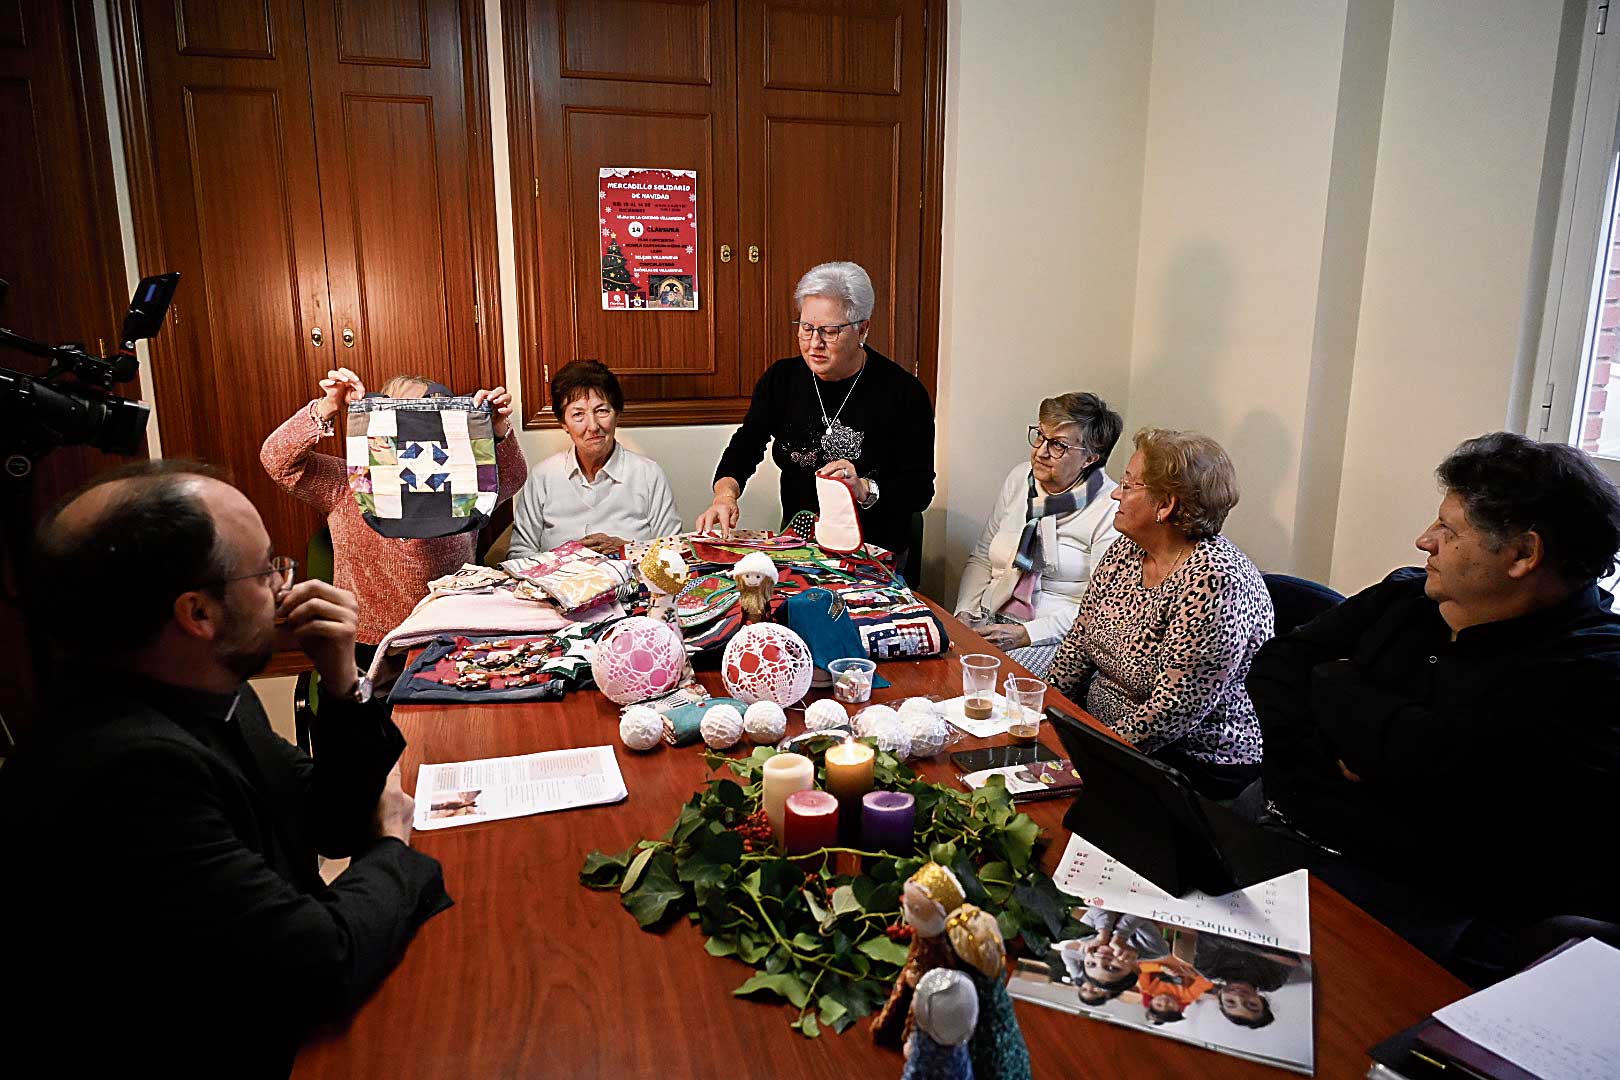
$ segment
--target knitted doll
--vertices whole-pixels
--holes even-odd
[[[769,621],[771,616],[771,598],[774,587],[778,581],[778,570],[773,560],[765,553],[756,551],[745,555],[735,564],[732,573],[738,587],[739,602],[743,615],[743,624]]]
[[[906,1063],[901,1080],[972,1080],[974,1072],[967,1044],[978,1022],[978,994],[969,976],[958,970],[936,968],[922,976],[917,985],[912,1009],[914,1029],[906,1047]]]
[[[978,1025],[969,1043],[969,1052],[977,1080],[1031,1080],[1031,1066],[1027,1048],[1014,1012],[1012,1001],[1005,987],[1005,952],[1003,939],[995,917],[974,905],[964,903],[949,915],[945,931],[957,966],[971,979],[978,993]]]
[[[935,968],[952,966],[950,947],[944,936],[947,916],[964,902],[964,893],[959,881],[948,868],[930,861],[917,870],[903,886],[901,901],[903,920],[914,931],[907,958],[885,1004],[872,1020],[872,1031],[875,1042],[895,1048],[903,1046],[910,1032],[912,999],[919,980],[925,973]]]

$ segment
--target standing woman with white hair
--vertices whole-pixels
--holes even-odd
[[[866,344],[875,295],[869,274],[854,262],[834,262],[817,265],[801,278],[795,291],[799,317],[792,322],[801,355],[776,361],[757,381],[749,410],[716,467],[713,502],[697,519],[697,529],[727,533],[737,524],[741,489],[763,458],[768,442],[781,473],[782,520],[784,525],[800,510],[817,510],[816,475],[842,480],[850,489],[859,510],[863,538],[896,552],[897,565],[904,565],[912,513],[925,510],[934,495],[934,416],[928,393],[916,377]]]

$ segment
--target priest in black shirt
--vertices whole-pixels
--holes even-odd
[[[1604,871],[1620,777],[1620,619],[1595,581],[1610,571],[1620,542],[1620,494],[1580,450],[1500,432],[1465,442],[1436,470],[1444,493],[1437,518],[1415,542],[1428,555],[1424,571],[1399,572],[1259,651],[1246,682],[1264,735],[1263,790],[1245,797],[1268,823],[1282,825],[1339,854],[1311,866],[1328,882],[1466,979],[1481,981],[1512,954],[1515,935],[1537,920],[1566,914],[1620,920],[1620,903]]]
[[[173,1076],[287,1076],[301,1037],[311,1024],[344,1015],[376,988],[420,923],[449,905],[438,862],[410,848],[412,806],[394,766],[405,743],[382,703],[369,701],[353,662],[357,606],[353,596],[319,580],[292,584],[292,567],[274,557],[258,511],[237,489],[186,464],[148,463],[104,477],[42,523],[30,569],[30,620],[55,643],[68,676],[55,689],[55,705],[0,774],[0,922],[8,938],[0,1013],[6,1017],[8,1057],[69,1076],[151,1071]],[[247,678],[264,668],[280,636],[304,651],[323,680],[313,759],[274,733]],[[351,858],[350,866],[328,886],[317,871],[317,853]]]
[[[776,361],[756,382],[749,410],[716,467],[713,502],[697,520],[697,529],[729,532],[739,518],[738,497],[771,442],[773,459],[781,470],[782,524],[802,510],[817,511],[816,475],[838,479],[849,485],[858,508],[863,538],[897,553],[897,562],[904,564],[912,515],[927,508],[934,494],[934,416],[928,393],[916,377],[866,344],[875,295],[868,273],[856,263],[836,262],[818,265],[803,276],[794,290],[800,317],[794,321],[801,356]]]

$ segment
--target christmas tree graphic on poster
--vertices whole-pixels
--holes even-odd
[[[633,310],[660,311],[698,309],[697,272],[696,174],[694,170],[603,167],[599,169],[599,216],[602,268],[602,305],[605,310]]]

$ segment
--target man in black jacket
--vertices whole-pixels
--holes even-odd
[[[413,805],[394,767],[405,742],[380,703],[369,702],[353,661],[357,605],[351,595],[318,580],[297,583],[276,566],[260,515],[239,491],[193,466],[153,463],[109,475],[70,501],[41,524],[31,571],[31,618],[58,648],[64,672],[50,716],[0,774],[0,922],[7,936],[5,985],[8,1056],[74,1075],[157,1066],[170,1075],[285,1076],[307,1026],[349,1011],[377,986],[417,926],[448,904],[438,862],[409,848]],[[248,679],[267,663],[279,634],[304,650],[323,680],[315,761],[273,733]],[[317,874],[317,852],[353,860],[330,887]]]
[[[1437,519],[1415,542],[1429,556],[1423,573],[1398,573],[1260,650],[1246,682],[1264,734],[1263,787],[1270,818],[1341,854],[1312,869],[1419,947],[1460,970],[1504,956],[1510,934],[1535,919],[1566,913],[1614,919],[1618,904],[1602,871],[1620,778],[1620,622],[1595,580],[1609,572],[1620,543],[1620,495],[1580,450],[1499,432],[1463,443],[1436,471],[1444,492]]]

